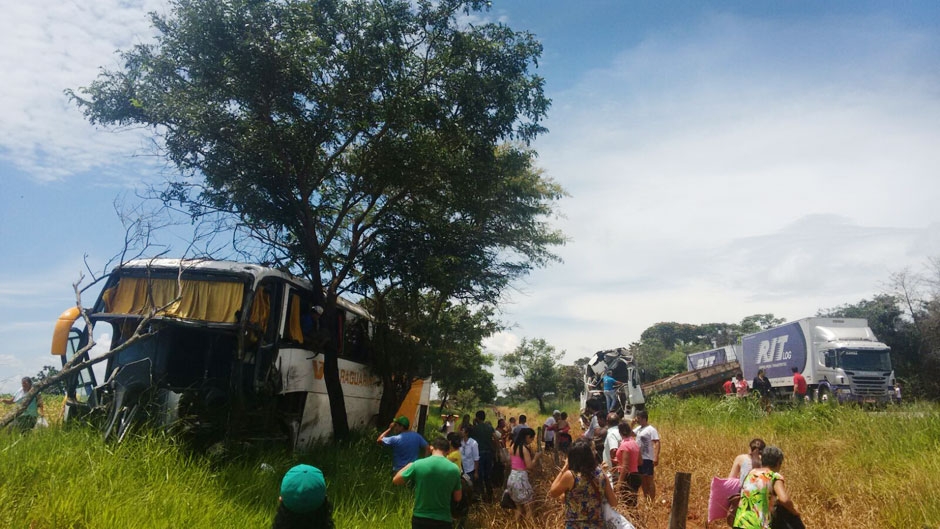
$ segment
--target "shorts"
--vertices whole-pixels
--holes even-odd
[[[638,469],[638,473],[641,475],[650,476],[654,476],[654,467],[653,460],[647,459],[643,459]]]
[[[535,498],[535,494],[528,478],[528,472],[524,470],[519,470],[513,469],[507,481],[507,488],[513,501],[518,505],[524,505],[532,502]]]

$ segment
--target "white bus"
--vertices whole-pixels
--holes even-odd
[[[90,367],[67,380],[66,419],[89,413],[99,417],[105,437],[123,438],[132,425],[145,420],[164,426],[176,425],[209,438],[281,439],[300,450],[332,434],[330,406],[323,375],[323,350],[336,350],[349,427],[358,428],[375,425],[383,388],[368,366],[372,317],[360,306],[339,298],[336,315],[328,320],[314,304],[309,282],[263,266],[224,261],[165,259],[140,259],[124,264],[111,273],[89,315],[96,342],[110,350],[125,343],[153,308],[162,309],[151,319],[143,337],[107,360],[101,384]],[[52,354],[61,356],[63,365],[88,342],[87,330],[74,327],[80,315],[76,307],[61,314],[53,336]],[[423,430],[430,394],[430,378],[416,381],[398,411]]]

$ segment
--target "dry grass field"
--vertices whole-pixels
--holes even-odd
[[[687,528],[706,527],[709,482],[713,476],[727,476],[735,456],[746,451],[750,439],[759,437],[783,450],[785,457],[781,472],[786,478],[787,488],[801,512],[807,527],[868,528],[940,528],[940,413],[934,404],[908,405],[880,410],[866,410],[853,407],[806,406],[801,408],[782,408],[766,416],[753,402],[702,398],[684,399],[665,398],[650,403],[651,424],[656,426],[662,438],[661,462],[656,471],[657,502],[643,503],[635,510],[618,509],[639,529],[668,528],[676,472],[692,473]],[[543,458],[540,470],[531,476],[540,496],[534,527],[563,527],[561,503],[546,496],[557,468],[549,458]],[[483,506],[472,518],[479,527],[509,528],[516,526],[509,512],[494,506]],[[530,425],[541,425],[545,417],[533,414]],[[526,411],[516,408],[503,412],[513,416]],[[724,522],[717,520],[708,527],[728,527]]]

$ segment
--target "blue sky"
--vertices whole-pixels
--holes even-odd
[[[940,6],[934,2],[671,2],[495,0],[491,11],[481,16],[534,32],[545,46],[538,70],[553,101],[545,135],[536,142],[542,169],[570,192],[556,221],[572,239],[560,252],[565,262],[539,271],[520,283],[501,309],[512,328],[486,342],[491,352],[508,352],[524,337],[541,337],[567,352],[566,360],[637,340],[641,331],[658,321],[737,321],[748,314],[771,312],[790,320],[814,314],[818,308],[859,301],[881,290],[892,272],[907,268],[919,271],[928,257],[940,255],[940,181],[936,168],[940,167]],[[14,388],[19,375],[33,374],[56,359],[48,355],[52,326],[59,313],[75,301],[70,287],[84,267],[83,256],[98,267],[122,247],[123,229],[114,212],[114,201],[132,202],[135,190],[172,172],[156,155],[146,130],[106,131],[89,125],[62,92],[90,83],[100,66],[116,66],[115,50],[152,38],[145,12],[166,9],[159,0],[64,3],[40,0],[6,7],[0,25],[0,109],[0,391]]]

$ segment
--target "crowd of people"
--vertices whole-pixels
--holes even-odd
[[[396,418],[377,438],[377,443],[392,448],[393,484],[413,486],[415,496],[412,523],[413,528],[463,527],[474,502],[492,502],[496,497],[492,492],[501,490],[500,505],[512,508],[517,522],[534,520],[533,506],[538,497],[529,474],[548,453],[560,468],[551,485],[548,496],[561,499],[566,528],[602,528],[613,519],[614,527],[633,527],[615,508],[620,502],[634,508],[640,494],[652,501],[656,494],[654,475],[660,459],[660,434],[649,422],[648,412],[640,410],[630,422],[618,414],[589,409],[584,433],[575,439],[566,412],[556,410],[543,422],[541,442],[525,415],[507,418],[497,415],[496,426],[486,419],[486,411],[479,410],[472,419],[467,415],[457,427],[458,415],[442,415],[441,436],[429,444],[416,439],[405,417]],[[431,456],[420,458],[428,450]],[[437,455],[441,459],[426,462]]]
[[[618,413],[589,409],[583,417],[583,434],[574,439],[566,413],[556,409],[544,422],[540,442],[536,443],[537,433],[529,424],[526,416],[499,418],[495,428],[486,420],[486,413],[480,410],[472,421],[468,417],[457,432],[448,432],[450,416],[445,416],[442,431],[447,435],[431,443],[432,454],[442,458],[433,465],[421,462],[417,445],[409,450],[409,457],[416,459],[397,471],[393,483],[414,485],[415,499],[412,527],[463,527],[474,502],[494,500],[493,491],[502,489],[501,505],[513,508],[516,521],[534,521],[533,507],[538,497],[529,474],[548,453],[560,468],[549,486],[548,497],[561,501],[565,529],[632,528],[631,522],[614,508],[621,504],[629,511],[637,506],[640,498],[650,502],[656,499],[656,471],[661,459],[660,432],[650,423],[648,411],[640,409],[630,421]],[[750,443],[749,452],[735,457],[727,481],[734,493],[728,499],[724,514],[732,527],[743,529],[768,529],[773,518],[779,522],[775,527],[801,527],[800,514],[789,495],[780,469],[783,463],[783,452],[756,439]],[[404,444],[386,443],[387,430],[379,440],[399,451]],[[483,457],[483,445],[493,454],[492,458]]]

